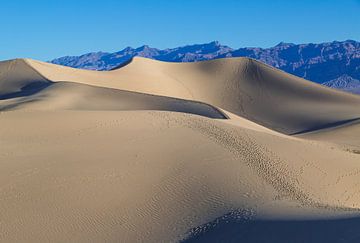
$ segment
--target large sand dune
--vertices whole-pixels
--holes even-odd
[[[133,91],[201,101],[219,107],[273,129],[290,134],[317,129],[337,122],[360,118],[360,97],[338,91],[304,80],[248,58],[237,58],[223,59],[194,63],[167,63],[136,57],[128,65],[110,72],[100,72],[80,70],[30,60],[27,62],[51,81],[73,81],[93,85]]]
[[[0,242],[175,242],[179,241],[200,242],[355,242],[360,241],[360,153],[359,129],[360,97],[336,91],[308,82],[249,59],[225,59],[197,63],[175,64],[136,58],[127,65],[109,72],[79,70],[31,60],[22,59],[0,63]]]

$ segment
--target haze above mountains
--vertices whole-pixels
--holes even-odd
[[[316,44],[302,44],[282,43],[270,48],[256,48],[252,47],[236,49],[223,45],[215,41],[210,43],[193,45],[161,50],[147,46],[136,48],[128,47],[118,52],[111,53],[103,52],[96,52],[78,56],[66,56],[52,60],[51,63],[63,65],[77,68],[95,70],[110,70],[124,64],[135,56],[145,57],[162,61],[173,62],[194,62],[229,57],[248,57],[253,58],[272,66],[302,78],[334,88],[353,93],[360,94],[360,42],[352,40],[338,41]]]

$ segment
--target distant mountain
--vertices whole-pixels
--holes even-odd
[[[360,94],[360,80],[355,79],[345,74],[341,76],[340,77],[330,81],[324,83],[322,84],[331,88],[339,89],[345,91],[353,93]]]
[[[118,52],[112,53],[99,52],[91,53],[79,56],[67,56],[52,60],[51,63],[73,67],[94,70],[110,70],[120,65],[135,56],[139,56],[163,61],[174,62],[191,62],[214,59],[234,50],[229,47],[221,45],[219,42],[216,41],[206,44],[191,45],[182,47],[161,50],[156,48],[152,48],[146,45],[135,49],[131,47],[128,47]]]
[[[97,70],[109,70],[122,64],[135,56],[145,57],[163,61],[174,62],[191,62],[228,57],[248,57],[256,59],[287,72],[306,79],[319,83],[323,83],[327,82],[327,86],[357,93],[357,82],[355,80],[360,80],[360,42],[351,40],[342,41],[338,41],[316,44],[304,44],[282,43],[270,48],[255,48],[251,47],[236,49],[223,45],[216,41],[205,44],[190,45],[186,46],[162,50],[150,47],[146,45],[135,49],[130,47],[115,53],[108,53],[102,52],[90,53],[80,56],[67,56],[52,60],[52,63],[79,68]],[[344,77],[348,77],[353,79],[349,84]],[[335,83],[332,86],[329,82]]]

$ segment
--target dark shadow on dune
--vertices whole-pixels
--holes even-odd
[[[34,82],[27,85],[21,88],[21,90],[16,92],[0,95],[0,100],[4,100],[9,99],[22,97],[29,96],[35,94],[48,87],[53,84],[50,82],[44,82],[40,81],[38,82]]]
[[[129,64],[133,61],[133,57],[131,58],[130,58],[127,60],[123,62],[119,65],[118,65],[115,67],[110,69],[109,71],[111,71],[116,70],[128,65]]]
[[[196,101],[192,101],[182,100],[174,98],[160,97],[161,98],[165,100],[166,98],[167,105],[163,107],[154,107],[153,109],[155,110],[176,112],[185,113],[202,116],[214,119],[229,119],[229,117],[224,113],[215,107],[208,104]]]
[[[190,235],[187,239],[181,242],[188,243],[235,242],[248,243],[323,243],[356,243],[360,242],[360,217],[353,218],[318,220],[286,220],[282,221],[260,220],[238,220],[226,218],[226,220],[218,220],[216,224],[207,224],[204,229],[194,229],[190,232],[197,232]]]
[[[322,125],[314,126],[308,129],[294,133],[288,135],[298,135],[306,133],[312,132],[323,129],[335,127],[343,125],[356,121],[360,121],[360,117],[356,118],[344,120],[339,121]]]

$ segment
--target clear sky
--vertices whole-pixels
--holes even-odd
[[[27,57],[42,60],[47,60],[66,55],[78,55],[94,51],[115,51],[120,50],[127,46],[137,47],[145,44],[160,48],[173,47],[189,44],[209,42],[215,40],[235,48],[248,46],[269,47],[281,42],[306,43],[311,42],[315,43],[327,41],[352,39],[360,41],[360,0],[217,0],[60,0],[3,0],[0,6],[0,59],[9,59],[19,57]]]

